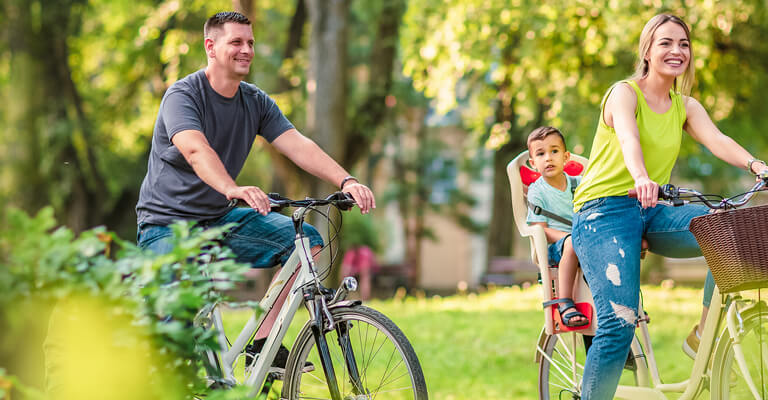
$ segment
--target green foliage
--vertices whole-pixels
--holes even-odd
[[[118,317],[127,318],[135,326],[144,328],[142,336],[165,356],[154,359],[155,365],[148,367],[161,371],[175,371],[176,381],[158,381],[167,375],[157,375],[156,381],[146,383],[150,389],[173,387],[189,394],[205,392],[206,382],[198,374],[200,367],[198,357],[201,349],[214,345],[214,332],[191,322],[204,306],[224,301],[222,292],[232,288],[235,282],[241,281],[248,266],[236,263],[230,250],[219,245],[217,241],[229,226],[204,230],[184,221],[173,225],[173,249],[167,254],[159,255],[140,249],[99,227],[76,236],[70,229],[56,226],[52,209],[48,206],[32,217],[14,208],[8,211],[0,235],[0,311],[0,326],[15,326],[8,321],[21,316],[14,314],[13,304],[22,304],[30,300],[66,303],[75,296],[86,296],[100,301],[108,311],[102,321],[108,323]],[[8,353],[8,341],[3,341],[0,353]],[[22,332],[5,332],[20,340]],[[108,255],[112,250],[117,250],[114,259]],[[143,352],[140,345],[134,351]]]
[[[358,212],[352,212],[343,214],[343,222],[341,236],[341,253],[352,247],[363,246],[368,246],[375,252],[381,250],[382,241],[380,224],[376,222],[369,216],[363,215]]]
[[[638,39],[643,26],[650,17],[661,12],[670,12],[681,16],[691,27],[698,83],[693,93],[723,130],[755,153],[768,152],[768,143],[762,133],[768,126],[760,95],[767,89],[768,77],[763,66],[768,55],[768,45],[757,38],[767,36],[768,22],[764,2],[757,0],[735,0],[712,2],[667,1],[663,2],[599,0],[504,1],[500,0],[412,0],[405,16],[401,42],[404,74],[413,79],[413,86],[433,100],[434,107],[440,112],[459,110],[465,126],[474,132],[478,142],[490,149],[497,149],[511,141],[518,143],[532,127],[547,124],[560,127],[566,134],[569,147],[577,153],[588,154],[597,120],[600,101],[609,85],[633,73]],[[715,169],[684,169],[688,177],[724,178],[732,174],[720,163]],[[692,164],[707,165],[712,159],[697,144],[684,146],[682,157],[699,158]]]

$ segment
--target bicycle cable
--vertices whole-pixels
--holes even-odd
[[[338,245],[334,254],[333,241],[340,241],[339,236],[343,222],[343,215],[338,206],[333,205],[338,212],[339,222],[338,227],[330,216],[331,204],[329,204],[326,213],[316,209],[314,211],[325,217],[326,221],[328,222],[327,227],[327,234],[329,238],[329,242],[327,246],[323,246],[329,248],[330,260],[328,267],[324,269],[319,278],[320,280],[324,280],[330,275],[334,264],[338,257],[338,253],[340,249],[340,242]],[[333,236],[331,236],[331,232],[333,232]]]
[[[310,212],[314,212],[322,216],[327,221],[327,229],[328,243],[322,246],[318,252],[309,257],[304,248],[303,250],[308,259],[312,259],[318,254],[328,249],[330,256],[330,262],[328,266],[317,271],[317,278],[321,281],[325,280],[330,274],[333,266],[338,257],[338,250],[334,253],[333,241],[338,241],[343,219],[342,213],[338,206],[332,203],[330,203],[326,212],[312,205],[306,206],[307,210]],[[339,212],[339,222],[338,227],[330,216],[331,205]]]

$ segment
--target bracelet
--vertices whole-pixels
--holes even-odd
[[[339,187],[341,188],[339,189],[343,189],[345,185],[348,181],[353,180],[358,183],[359,183],[359,181],[356,177],[349,175],[351,176],[346,176],[341,182]]]
[[[747,163],[747,169],[750,173],[754,173],[752,169],[752,164],[756,162],[763,163],[761,164],[766,165],[766,162],[762,160],[758,159],[749,159]]]

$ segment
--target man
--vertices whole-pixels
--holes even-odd
[[[266,268],[284,262],[294,247],[294,230],[290,218],[277,213],[270,213],[269,198],[260,188],[253,186],[238,186],[234,180],[244,165],[256,135],[260,135],[304,170],[350,193],[364,214],[375,208],[374,196],[369,188],[361,184],[314,143],[296,130],[269,96],[255,86],[242,81],[247,76],[254,54],[251,22],[243,15],[235,12],[213,14],[204,25],[204,43],[208,63],[206,68],[191,74],[172,85],[163,97],[155,124],[147,174],[142,184],[137,206],[138,228],[137,240],[140,246],[161,253],[169,252],[170,224],[176,220],[193,220],[206,227],[233,223],[237,224],[223,242],[236,253],[238,261],[249,263],[256,268]],[[256,335],[256,353],[271,328],[277,313],[272,311]],[[306,224],[305,230],[314,254],[320,249],[323,240],[315,229]],[[228,201],[240,198],[252,208],[229,208]],[[284,366],[287,349],[282,348],[277,358]],[[278,311],[287,293],[286,289],[273,310]]]

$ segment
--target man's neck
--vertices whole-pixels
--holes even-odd
[[[567,179],[564,172],[552,177],[541,176],[547,183],[554,188],[564,192],[567,188]]]
[[[228,98],[235,96],[239,87],[241,80],[239,77],[232,77],[222,73],[219,73],[216,68],[210,65],[205,69],[205,74],[212,88],[221,95]]]

